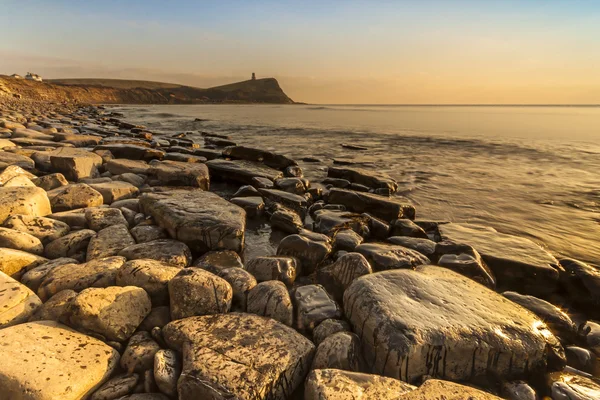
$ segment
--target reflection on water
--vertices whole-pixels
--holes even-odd
[[[194,131],[193,139],[202,144],[201,131],[230,135],[237,143],[279,151],[298,160],[307,157],[319,159],[319,163],[300,162],[307,177],[314,181],[325,177],[327,166],[337,161],[353,163],[357,166],[386,172],[400,182],[399,194],[410,199],[417,207],[418,218],[478,223],[490,225],[502,232],[526,236],[545,246],[558,256],[570,256],[600,265],[600,107],[453,107],[224,105],[171,106],[117,107],[129,121],[146,125],[153,131],[167,133]],[[367,150],[354,150],[342,147],[341,143],[367,147]],[[193,118],[203,118],[209,121],[195,122]]]

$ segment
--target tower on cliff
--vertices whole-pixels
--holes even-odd
[[[254,71],[252,74],[251,80],[256,80],[256,77]]]

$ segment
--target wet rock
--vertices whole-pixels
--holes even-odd
[[[35,167],[35,162],[30,158],[26,156],[17,154],[12,152],[0,151],[0,168],[4,168],[10,165],[14,165],[28,170],[33,170]]]
[[[364,243],[356,247],[355,251],[363,255],[367,260],[374,271],[380,271],[393,269],[408,268],[412,269],[420,265],[429,264],[430,260],[419,252],[397,245],[385,243]]]
[[[312,331],[318,324],[327,319],[334,318],[341,318],[341,311],[337,303],[333,300],[322,286],[315,284],[297,287],[291,295],[295,310],[296,318],[294,322],[294,327],[301,331]]]
[[[279,206],[271,215],[269,222],[273,228],[278,229],[284,232],[291,234],[299,233],[303,226],[302,220],[298,214],[294,211],[283,206]]]
[[[258,196],[256,197],[235,197],[230,200],[232,203],[244,209],[249,217],[258,217],[262,215],[264,211],[265,205],[262,197]]]
[[[222,250],[220,251],[212,251],[204,254],[193,263],[192,266],[201,268],[217,275],[221,270],[229,268],[243,268],[243,264],[239,255],[235,251],[229,250]]]
[[[150,296],[153,306],[168,305],[169,301],[168,282],[180,272],[182,268],[169,264],[154,260],[146,259],[127,261],[118,271],[116,275],[116,285],[121,286],[134,286],[143,288]]]
[[[285,192],[280,190],[272,189],[266,189],[262,188],[258,190],[264,198],[272,201],[282,205],[296,212],[302,220],[306,215],[308,204],[306,198],[290,193]]]
[[[27,233],[7,228],[0,227],[0,247],[15,249],[39,255],[43,255],[43,251],[44,247],[39,239]]]
[[[46,258],[18,250],[6,248],[0,248],[0,272],[3,272],[16,279],[19,279],[24,272],[30,269],[32,269],[48,261]]]
[[[87,226],[92,230],[99,231],[114,225],[122,225],[128,228],[128,223],[120,209],[115,208],[94,208],[86,209],[85,214],[85,218],[87,222]]]
[[[417,225],[413,221],[406,219],[398,219],[393,221],[391,225],[391,236],[404,236],[411,237],[415,238],[428,239],[427,233],[423,229]]]
[[[320,242],[298,235],[290,235],[281,240],[277,249],[277,255],[294,257],[299,261],[300,265],[297,265],[297,271],[301,266],[303,274],[310,274],[324,261],[331,252],[331,245],[325,242]]]
[[[167,238],[167,234],[164,228],[154,225],[138,225],[130,230],[131,235],[132,235],[137,243],[144,243],[155,240]]]
[[[129,183],[139,188],[144,185],[145,181],[146,181],[146,177],[131,173],[125,173],[124,174],[113,176],[112,179],[113,180],[117,181],[121,181]]]
[[[247,297],[250,290],[256,286],[257,282],[255,278],[250,273],[243,269],[235,267],[220,270],[217,275],[227,281],[232,286],[232,304],[231,309],[235,311],[246,311],[247,305]]]
[[[115,285],[116,275],[120,267],[124,264],[125,260],[121,257],[110,257],[102,259],[98,259],[82,264],[65,264],[52,268],[46,275],[42,281],[38,289],[38,294],[42,300],[46,300],[55,294],[63,290],[70,289],[78,292],[89,287],[97,287],[101,288]]]
[[[274,184],[277,189],[290,193],[298,195],[302,195],[306,192],[306,188],[303,181],[298,178],[282,178],[275,181]]]
[[[318,345],[324,341],[328,337],[336,333],[341,332],[348,332],[351,330],[350,325],[346,322],[341,320],[335,319],[326,319],[319,324],[313,331],[313,339],[314,343]]]
[[[348,210],[358,213],[368,213],[373,215],[386,221],[390,221],[403,218],[415,219],[415,210],[413,206],[402,203],[394,199],[367,193],[334,188],[330,190],[328,198],[329,203],[336,204],[341,204],[347,207]]]
[[[415,389],[415,387],[399,380],[394,379],[381,376],[341,370],[337,369],[315,369],[308,375],[305,385],[305,400],[336,400],[341,399],[364,400],[374,399],[383,400],[398,400],[403,399],[402,394],[407,393]]]
[[[144,175],[148,175],[150,165],[144,161],[137,160],[119,159],[114,159],[107,162],[105,166],[106,170],[110,172],[115,175],[119,175],[127,173],[140,174]]]
[[[491,228],[468,224],[449,223],[438,226],[442,239],[460,243],[467,243],[476,249],[493,272],[496,278],[499,287],[537,296],[542,296],[556,291],[559,276],[558,267],[558,261],[550,254],[528,239],[500,233]]]
[[[277,169],[284,169],[288,167],[297,165],[296,161],[283,155],[272,152],[259,149],[242,146],[231,146],[225,148],[223,151],[223,155],[233,159],[240,159],[250,161],[261,162],[270,167]]]
[[[333,236],[338,230],[350,229],[362,237],[365,237],[369,235],[368,220],[359,214],[352,213],[344,211],[323,209],[315,212],[314,216],[315,220],[314,231]]]
[[[65,321],[71,326],[81,331],[96,333],[103,336],[108,340],[125,341],[130,337],[145,317],[150,313],[151,303],[149,296],[143,289],[136,287],[112,287],[104,288],[89,288],[82,291],[70,302],[65,315]]]
[[[167,263],[181,267],[188,267],[191,261],[191,253],[189,248],[185,244],[175,240],[165,239],[160,239],[128,246],[119,252],[119,255],[124,257],[128,260],[151,259]]]
[[[92,237],[96,235],[96,231],[85,229],[83,230],[75,231],[68,234],[47,244],[45,248],[45,255],[50,259],[54,259],[62,257],[68,257],[73,258],[81,262],[86,259],[87,248]]]
[[[171,322],[163,330],[165,340],[170,347],[183,353],[183,371],[178,382],[178,391],[180,399],[205,398],[212,396],[219,398],[238,398],[243,399],[258,398],[287,399],[303,381],[311,363],[314,346],[310,341],[292,329],[274,320],[250,314],[231,313],[226,314],[197,317]]]
[[[275,169],[266,166],[260,163],[240,160],[232,160],[214,159],[206,162],[206,165],[209,169],[211,177],[216,177],[223,180],[232,181],[248,185],[253,185],[253,178],[267,179],[273,181],[284,176],[281,172]]]
[[[336,232],[333,239],[333,247],[334,251],[346,251],[351,252],[355,250],[355,248],[363,242],[363,238],[357,233],[350,229],[345,229]]]
[[[77,260],[70,258],[64,257],[48,261],[25,272],[20,279],[20,281],[36,293],[41,283],[45,277],[50,271],[56,267],[67,264],[78,264]]]
[[[504,292],[503,295],[510,300],[529,310],[538,316],[549,328],[555,335],[566,341],[570,341],[574,340],[578,329],[569,316],[564,312],[547,301],[528,295],[524,295],[514,292]]]
[[[367,275],[355,280],[344,294],[345,313],[362,342],[365,360],[370,370],[388,376],[401,376],[405,381],[412,382],[426,375],[443,378],[470,381],[491,373],[500,378],[510,379],[544,371],[546,367],[547,352],[552,351],[559,357],[565,357],[561,346],[543,322],[532,314],[489,289],[455,272],[435,266],[421,266],[415,270],[396,270]]]
[[[261,177],[254,177],[251,179],[251,183],[255,188],[260,189],[273,189],[274,187],[273,181],[267,178]]]
[[[359,372],[361,363],[360,358],[361,351],[360,346],[360,339],[354,333],[346,332],[339,332],[331,335],[326,338],[319,344],[313,359],[312,366],[313,370],[332,368],[341,370],[354,371]]]
[[[595,318],[600,318],[600,270],[594,267],[579,261],[570,259],[563,259],[559,261],[562,268],[560,272],[560,284],[568,294],[569,299],[592,315]]]
[[[139,374],[132,374],[130,375],[119,375],[109,380],[96,390],[90,398],[90,400],[111,400],[118,399],[128,394],[132,393],[139,380]]]
[[[390,233],[390,226],[386,222],[367,213],[363,213],[362,216],[367,218],[368,222],[369,232],[371,239],[383,240],[387,239]]]
[[[582,376],[567,372],[556,372],[548,375],[546,381],[548,388],[548,390],[551,394],[552,399],[565,400],[591,400],[600,398],[600,384],[593,380]]]
[[[185,318],[192,316],[222,313],[226,313],[231,309],[232,295],[232,289],[230,284],[223,279],[207,271],[197,268],[191,268],[182,270],[168,282],[168,288],[170,299],[171,315],[173,320]]]
[[[67,289],[57,293],[51,297],[39,307],[38,307],[29,319],[30,322],[48,320],[60,322],[65,314],[70,301],[77,296],[77,292]]]
[[[567,359],[567,365],[578,370],[597,376],[600,372],[600,362],[596,356],[592,351],[580,347],[574,346],[565,347],[565,351]]]
[[[54,172],[62,173],[67,180],[76,182],[83,178],[91,178],[99,176],[98,167],[103,164],[102,158],[95,153],[83,150],[65,147],[61,147],[49,153],[51,165]]]
[[[349,180],[345,179],[334,178],[328,177],[321,182],[322,184],[327,186],[331,186],[343,189],[348,188],[351,186],[351,182]]]
[[[112,182],[98,183],[91,183],[90,185],[93,189],[97,191],[102,195],[104,204],[110,204],[116,201],[121,200],[128,199],[134,197],[139,193],[139,189],[130,183],[118,181],[110,181]]]
[[[144,331],[141,331],[136,333],[130,338],[127,346],[121,357],[120,362],[120,367],[129,374],[135,372],[140,373],[153,368],[155,354],[160,350],[160,346],[154,341],[149,333]]]
[[[380,188],[389,189],[392,193],[397,191],[397,182],[385,174],[356,168],[328,167],[328,177],[343,179],[375,189]]]
[[[507,382],[502,385],[502,395],[506,398],[510,400],[537,400],[537,396],[533,388],[523,381],[514,381],[510,382]]]
[[[172,161],[166,161],[164,162],[152,162],[148,174],[157,181],[157,185],[172,186],[188,186],[197,187],[203,190],[209,190],[210,182],[209,171],[207,166],[203,164]]]
[[[161,306],[157,307],[153,307],[150,312],[138,327],[138,331],[146,331],[151,332],[153,328],[157,327],[160,329],[171,321],[170,312],[170,308],[167,306]]]
[[[216,194],[200,190],[191,191],[173,191],[166,193],[148,193],[140,196],[140,205],[144,213],[153,217],[159,225],[167,230],[170,236],[187,244],[194,252],[203,253],[212,250],[230,250],[241,252],[244,246],[244,233],[246,222],[246,215],[243,209],[223,199]]]
[[[417,238],[398,236],[392,236],[387,239],[388,242],[394,244],[402,246],[419,252],[427,257],[431,260],[433,260],[436,247],[436,243],[428,239]]]
[[[72,184],[54,189],[48,192],[48,195],[53,213],[83,208],[101,206],[103,203],[103,198],[101,193],[84,183],[77,184]]]
[[[27,321],[30,317],[42,303],[38,296],[28,288],[3,272],[0,272],[0,329],[1,329]]]
[[[161,160],[164,156],[164,152],[160,150],[145,147],[132,144],[120,144],[102,144],[94,148],[94,151],[101,150],[109,150],[113,154],[115,158],[123,158],[131,160],[142,160],[149,161],[155,159]]]
[[[50,399],[75,400],[83,398],[90,394],[108,378],[117,366],[119,358],[118,352],[97,339],[81,334],[53,321],[42,321],[23,324],[0,330],[0,343],[19,343],[19,346],[4,346],[2,351],[4,359],[0,366],[0,385],[6,399]]]
[[[118,255],[122,249],[135,245],[135,241],[128,231],[127,226],[121,224],[115,225],[109,226],[99,231],[95,236],[91,237],[87,249],[86,261],[89,261],[95,259]]]
[[[249,291],[247,301],[247,312],[271,318],[288,326],[292,325],[294,312],[290,296],[286,287],[281,281],[266,281],[258,284]]]
[[[455,243],[448,241],[443,241],[436,244],[435,249],[435,254],[433,257],[438,259],[437,264],[441,266],[452,270],[468,277],[492,289],[496,287],[496,280],[494,275],[483,260],[478,252],[472,247],[468,245]]]
[[[35,187],[0,187],[0,223],[4,223],[9,217],[16,215],[23,215],[35,217],[42,217],[51,213],[51,206],[47,194],[43,189]]]
[[[233,196],[233,198],[252,197],[260,197],[260,195],[257,189],[256,190],[253,186],[247,185],[243,185],[245,186],[242,186],[237,190]]]
[[[42,244],[46,244],[69,233],[70,229],[68,225],[62,222],[48,218],[23,215],[14,215],[5,220],[3,226],[8,228],[31,235],[40,240]]]
[[[318,280],[338,302],[342,301],[344,290],[356,279],[364,275],[372,273],[372,269],[368,261],[362,254],[350,252],[343,255],[332,264],[318,269],[317,274]]]
[[[165,350],[161,349],[154,355],[154,365],[153,370],[156,384],[161,392],[169,396],[175,397],[177,394],[177,383],[181,374],[182,366],[182,360],[178,353],[172,350]]]
[[[60,173],[53,173],[44,176],[33,178],[32,181],[35,185],[47,191],[58,188],[59,187],[68,185],[68,182],[64,175]]]
[[[164,160],[174,161],[188,163],[203,163],[207,161],[206,157],[190,154],[179,153],[175,152],[170,152],[165,155]]]
[[[247,262],[245,266],[246,270],[252,274],[256,279],[259,282],[274,280],[282,281],[285,285],[290,286],[294,283],[297,273],[297,266],[296,259],[292,257],[282,257],[267,256],[263,257],[257,257]]]

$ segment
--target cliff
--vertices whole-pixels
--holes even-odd
[[[59,79],[40,82],[14,78],[0,74],[0,94],[37,100],[67,102],[76,102],[98,104],[191,104],[214,103],[262,103],[293,104],[294,102],[283,92],[276,79],[270,78],[251,80],[206,89],[167,83],[130,80],[106,79]]]

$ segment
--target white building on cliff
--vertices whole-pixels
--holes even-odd
[[[29,71],[25,77],[25,79],[29,80],[33,80],[41,82],[43,80],[42,77],[36,74],[33,74],[31,73]]]

